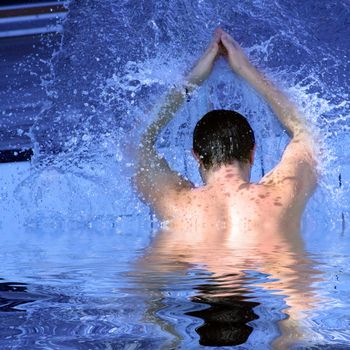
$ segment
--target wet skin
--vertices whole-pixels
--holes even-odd
[[[213,279],[232,274],[237,275],[237,282],[232,281],[230,286],[240,289],[240,282],[248,269],[268,274],[271,281],[262,283],[260,287],[284,295],[287,308],[283,311],[288,318],[279,324],[284,336],[276,341],[275,348],[282,349],[292,343],[308,337],[304,322],[307,317],[307,312],[313,309],[319,301],[311,284],[319,279],[319,275],[304,250],[303,240],[300,233],[300,222],[305,204],[310,194],[298,193],[297,181],[290,177],[273,184],[266,178],[259,184],[249,183],[237,177],[236,167],[225,166],[215,173],[207,185],[199,188],[187,188],[168,193],[165,197],[167,202],[157,212],[164,222],[164,227],[157,235],[148,254],[141,263],[143,268],[165,273],[199,265],[210,271]],[[216,297],[226,298],[231,296],[224,288],[222,292],[216,293]],[[205,299],[209,296],[202,292],[198,297]]]
[[[156,140],[161,130],[174,116],[187,97],[183,90],[175,87],[168,93],[157,116],[144,133],[139,148],[139,163],[136,178],[136,184],[143,200],[151,206],[165,227],[159,233],[143,263],[152,269],[161,270],[165,265],[168,270],[199,264],[216,276],[231,274],[242,276],[247,269],[257,270],[271,275],[272,281],[263,285],[264,289],[277,290],[285,296],[288,307],[284,312],[289,318],[280,325],[285,337],[273,345],[282,349],[302,337],[301,325],[308,310],[317,302],[311,285],[316,273],[304,250],[300,230],[301,217],[306,204],[316,185],[317,180],[314,141],[295,105],[270,81],[252,65],[236,41],[222,30],[217,29],[210,45],[188,76],[186,90],[191,91],[208,77],[218,55],[224,55],[233,71],[244,79],[265,98],[278,119],[291,137],[280,162],[256,184],[250,182],[250,173],[254,158],[254,149],[247,161],[242,163],[236,162],[205,169],[198,155],[194,154],[198,161],[204,183],[204,187],[196,188],[179,174],[171,170],[165,159],[159,156],[156,149]],[[163,264],[166,260],[171,263]]]

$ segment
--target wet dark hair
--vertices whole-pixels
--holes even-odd
[[[245,162],[249,162],[250,152],[254,149],[255,141],[254,133],[246,118],[237,112],[229,110],[212,110],[203,116],[196,125],[193,136],[193,150],[199,156],[204,167],[207,170],[215,166],[219,166],[233,163],[234,161]]]

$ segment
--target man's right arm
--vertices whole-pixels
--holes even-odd
[[[262,95],[269,104],[279,120],[291,137],[291,141],[288,145],[279,164],[269,173],[262,179],[261,183],[266,184],[274,184],[283,186],[284,192],[290,188],[292,196],[299,195],[302,201],[306,200],[313,191],[316,185],[317,178],[316,171],[316,158],[314,150],[313,139],[310,132],[307,128],[296,107],[278,88],[251,64],[237,42],[226,33],[222,33],[221,40],[227,51],[228,59],[230,65],[232,69],[246,80]]]

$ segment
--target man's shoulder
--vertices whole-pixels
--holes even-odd
[[[191,188],[183,188],[179,189],[176,191],[168,192],[168,196],[166,200],[178,205],[181,203],[191,204],[194,201],[198,200],[202,195],[203,191],[202,187],[193,187]]]
[[[269,182],[269,181],[256,184],[252,187],[250,196],[257,199],[256,204],[263,209],[270,210],[273,208],[280,210],[287,211],[291,210],[293,211],[297,210],[298,211],[302,209],[307,199],[305,196],[301,198],[297,184],[298,183],[294,183],[293,179],[288,179],[288,183],[284,183],[286,184],[281,183]]]
[[[173,213],[177,212],[181,210],[186,210],[198,197],[197,192],[198,194],[197,188],[191,188],[181,188],[174,190],[169,190],[165,189],[162,197],[158,206],[158,211],[161,215],[163,217],[173,216]]]

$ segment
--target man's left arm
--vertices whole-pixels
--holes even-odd
[[[162,129],[173,119],[177,111],[185,101],[187,93],[191,92],[205,80],[209,75],[211,71],[215,60],[219,53],[221,38],[221,30],[217,28],[212,41],[205,53],[199,60],[188,76],[183,87],[173,87],[166,96],[163,104],[160,109],[156,118],[148,127],[142,136],[138,151],[138,166],[136,176],[136,185],[144,200],[150,204],[160,215],[166,209],[169,197],[173,198],[183,190],[189,189],[194,186],[190,182],[176,172],[172,171],[165,159],[156,151],[156,144],[157,138]]]

